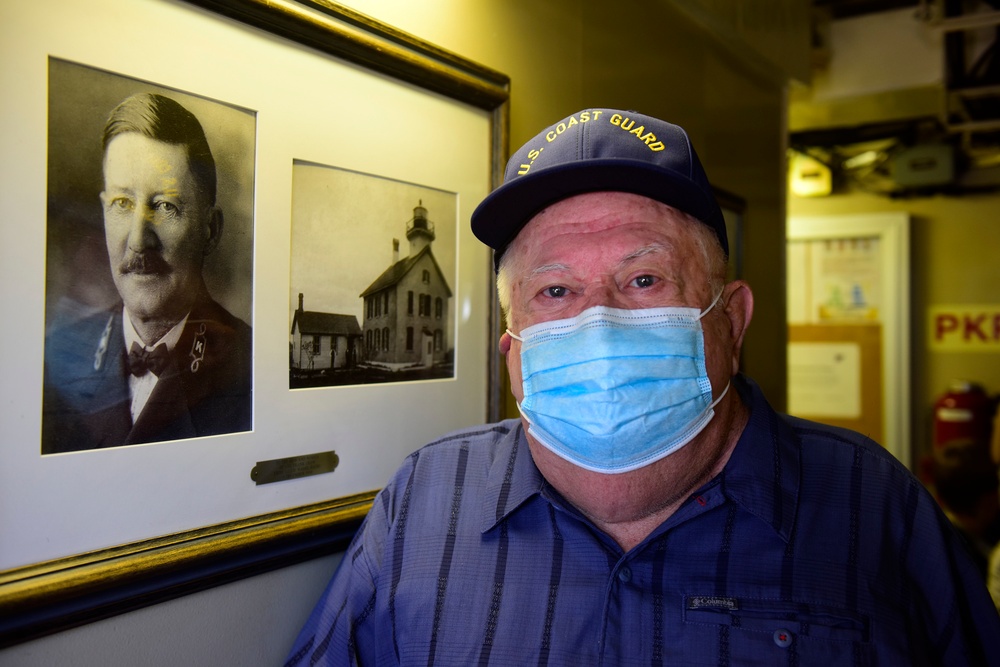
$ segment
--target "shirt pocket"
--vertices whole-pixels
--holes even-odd
[[[752,660],[770,656],[776,658],[786,652],[794,653],[799,660],[815,658],[825,665],[850,664],[870,653],[870,622],[868,617],[855,611],[822,605],[773,599],[709,596],[687,596],[684,602],[684,622],[726,628],[724,632],[733,664],[758,664]]]

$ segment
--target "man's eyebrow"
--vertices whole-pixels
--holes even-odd
[[[118,183],[111,181],[105,183],[105,189],[109,188],[113,188],[117,190],[126,190],[130,191],[134,189],[132,185],[127,183]]]
[[[652,243],[636,250],[623,257],[618,266],[622,267],[631,262],[641,257],[652,254],[671,252],[674,248],[672,244],[656,243]]]
[[[530,279],[543,274],[559,271],[567,271],[570,269],[567,265],[559,263],[552,263],[537,267],[530,272],[529,277]]]
[[[673,245],[668,243],[658,243],[649,244],[638,249],[628,254],[619,261],[619,267],[623,266],[639,258],[650,254],[663,253],[673,250]],[[531,278],[548,273],[571,270],[567,265],[560,263],[551,263],[537,267],[530,272],[529,278]]]
[[[113,183],[109,183],[103,188],[102,192],[106,195],[117,195],[119,196],[124,195],[132,197],[135,197],[135,189],[127,185],[118,185]]]

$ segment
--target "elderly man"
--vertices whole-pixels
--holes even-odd
[[[202,275],[203,261],[218,245],[223,229],[223,213],[216,205],[216,165],[201,125],[191,112],[172,99],[155,93],[129,96],[112,111],[104,129],[104,190],[100,194],[104,215],[105,238],[114,283],[123,303],[53,333],[46,342],[42,452],[51,453],[189,438],[251,429],[251,329],[209,297]]]
[[[573,115],[539,134],[512,157],[503,184],[473,213],[473,231],[496,251],[499,295],[510,325],[500,342],[523,417],[449,435],[413,453],[380,495],[293,649],[288,664],[436,665],[1000,665],[1000,622],[979,576],[947,521],[916,479],[878,445],[857,434],[779,415],[770,407],[755,384],[737,372],[741,346],[754,307],[751,290],[742,280],[724,284],[728,242],[721,213],[687,135],[677,126],[632,112],[593,108]]]

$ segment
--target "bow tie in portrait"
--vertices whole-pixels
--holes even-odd
[[[133,342],[127,358],[127,362],[130,373],[138,377],[145,375],[148,371],[159,377],[168,364],[169,353],[165,344],[161,343],[151,350],[147,350],[137,343]]]

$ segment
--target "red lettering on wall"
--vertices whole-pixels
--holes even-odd
[[[963,334],[965,339],[967,340],[971,338],[974,333],[979,340],[986,341],[987,337],[985,333],[981,328],[987,315],[982,314],[974,318],[967,316],[963,318],[964,330]]]
[[[955,331],[958,327],[958,318],[953,315],[948,315],[940,314],[935,317],[935,340],[941,341],[945,334]]]

